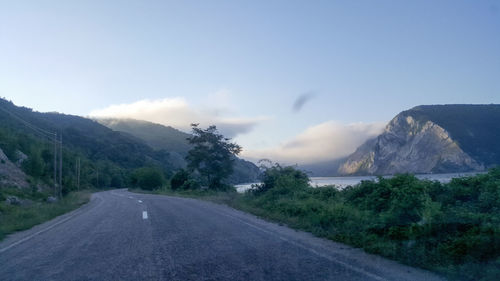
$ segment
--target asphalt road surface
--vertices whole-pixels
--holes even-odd
[[[308,280],[442,280],[435,275],[425,271],[409,267],[336,243],[265,221],[228,207],[198,200],[165,196],[130,193],[125,190],[114,190],[94,194],[90,203],[77,210],[26,231],[12,235],[0,243],[0,280]]]

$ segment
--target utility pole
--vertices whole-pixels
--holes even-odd
[[[75,161],[75,177],[79,176],[78,175],[78,158],[76,158]],[[77,179],[75,184],[77,185],[77,182],[78,181]],[[77,190],[78,190],[78,186],[77,186]]]
[[[77,180],[77,189],[79,192],[80,182],[80,158],[77,158],[77,174],[76,172]]]
[[[54,197],[57,197],[57,133],[54,133]]]
[[[62,198],[62,164],[63,159],[62,154],[62,133],[61,131],[60,140],[60,151],[59,156],[60,160],[59,165],[59,198]]]

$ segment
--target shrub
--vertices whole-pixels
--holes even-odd
[[[162,171],[157,168],[151,167],[145,167],[137,169],[132,173],[131,180],[132,185],[146,190],[152,190],[160,188],[165,182],[165,179]]]
[[[309,187],[309,178],[307,174],[299,170],[292,166],[287,166],[283,167],[276,163],[274,165],[268,168],[264,168],[264,171],[262,177],[262,184],[256,186],[257,188],[253,192],[261,193],[274,188],[279,187],[285,189],[304,188]]]
[[[183,186],[189,179],[189,174],[186,170],[182,169],[181,169],[173,175],[170,181],[171,187],[172,190],[176,190],[182,188],[183,188]]]

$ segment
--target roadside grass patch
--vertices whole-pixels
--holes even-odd
[[[26,194],[14,188],[12,189],[1,189],[0,199],[4,198],[10,195],[16,196],[22,200],[29,200],[27,204],[15,205],[7,205],[4,199],[0,201],[0,240],[4,239],[7,235],[17,231],[28,229],[36,225],[52,219],[58,216],[73,210],[88,202],[90,198],[90,192],[73,192],[66,195],[63,199],[53,203],[47,203],[46,199],[49,194],[36,192]]]

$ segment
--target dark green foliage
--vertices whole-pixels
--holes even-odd
[[[165,184],[165,179],[163,174],[161,170],[157,168],[153,167],[144,167],[135,170],[131,176],[131,182],[132,186],[147,190],[152,190],[160,188]]]
[[[282,167],[280,164],[276,163],[270,167],[266,167],[262,166],[264,171],[262,174],[262,184],[257,185],[253,192],[261,193],[274,188],[279,187],[287,189],[298,188],[304,188],[308,187],[309,179],[306,173],[299,170],[292,166],[288,166]]]
[[[169,175],[173,169],[169,161],[171,157],[165,151],[155,151],[140,140],[124,133],[113,131],[94,121],[82,117],[53,113],[40,113],[24,107],[18,107],[7,101],[0,98],[0,147],[11,161],[18,160],[17,150],[25,153],[28,157],[22,165],[23,170],[31,176],[30,181],[34,184],[43,183],[47,186],[53,187],[54,152],[53,137],[49,137],[47,133],[41,133],[40,129],[47,132],[63,133],[63,195],[77,188],[76,161],[79,157],[81,162],[80,189],[95,187],[99,188],[124,187],[132,172],[138,168],[148,166],[159,166],[163,173]]]
[[[200,183],[195,179],[189,178],[187,181],[186,180],[182,186],[182,189],[189,190],[191,190],[200,189],[201,187]]]
[[[340,190],[331,187],[309,188],[302,175],[292,167],[281,167],[276,165],[264,171],[264,183],[260,187],[263,191],[249,192],[235,204],[241,208],[319,235],[365,249],[370,252],[383,255],[411,265],[432,269],[447,274],[447,277],[470,280],[494,280],[500,272],[500,169],[493,169],[488,173],[470,177],[455,179],[447,184],[418,179],[412,175],[405,174],[395,176],[389,179],[380,178],[376,181],[365,181],[355,186]]]
[[[200,174],[201,178],[210,189],[220,189],[225,187],[223,181],[229,177],[233,171],[234,156],[238,154],[241,150],[240,146],[231,142],[217,131],[216,126],[211,126],[204,130],[197,127],[199,124],[192,124],[192,131],[193,135],[188,140],[193,147],[188,153],[186,159],[188,162],[188,169],[192,172]]]
[[[400,226],[418,222],[421,218],[420,213],[425,203],[429,198],[427,191],[427,182],[418,180],[414,175],[397,175],[389,179],[379,178],[378,182],[368,181],[361,182],[356,188],[349,188],[344,191],[349,202],[360,209],[372,211],[383,215],[385,225]]]
[[[183,169],[180,170],[174,174],[170,181],[170,185],[172,190],[184,189],[188,189],[192,187],[191,185],[190,176],[189,172]]]
[[[123,133],[112,130],[92,120],[76,116],[53,113],[39,113],[23,107],[17,107],[13,104],[0,98],[0,106],[4,110],[0,110],[0,124],[4,129],[8,129],[16,134],[20,134],[31,135],[50,143],[51,140],[43,137],[16,117],[22,118],[30,124],[49,132],[56,132],[63,135],[63,141],[65,148],[82,153],[93,161],[104,160],[112,162],[116,165],[125,168],[137,168],[142,166],[146,166],[152,162],[161,162],[162,155],[135,138]],[[19,139],[17,146],[21,147],[21,151],[25,151],[25,146],[29,146],[30,140]]]
[[[41,156],[41,154],[39,150],[33,150],[28,154],[30,155],[27,160],[24,161],[22,166],[24,170],[27,174],[32,176],[36,178],[41,178],[43,175],[45,171],[44,167],[45,163]]]

